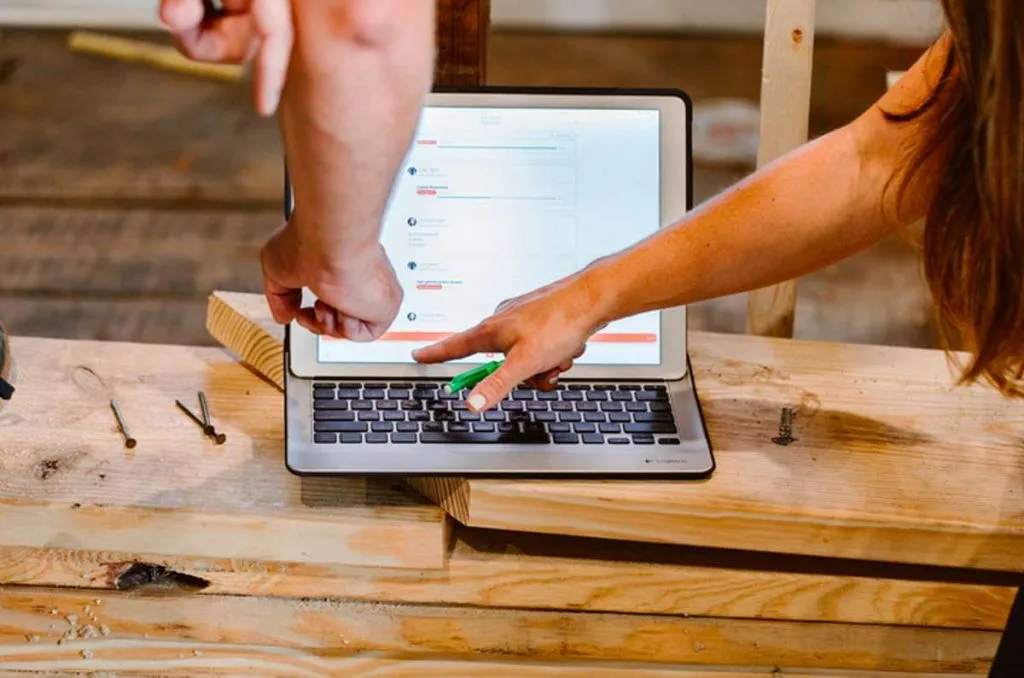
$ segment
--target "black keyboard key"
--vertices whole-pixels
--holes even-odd
[[[608,391],[600,390],[588,391],[585,398],[590,401],[605,401],[609,399]]]
[[[349,405],[348,401],[342,400],[315,400],[313,404],[314,410],[345,410],[349,409]]]
[[[610,394],[612,401],[632,401],[632,393],[628,391],[615,391]]]
[[[387,410],[395,410],[399,409],[399,403],[395,401],[385,400],[378,400],[376,404],[377,409],[382,411]]]
[[[565,423],[553,423],[548,426],[548,430],[553,433],[566,433],[571,432],[571,424]]]
[[[647,407],[646,403],[642,402],[630,402],[625,404],[626,411],[633,412],[647,412]]]
[[[608,414],[608,421],[618,423],[627,423],[631,421],[631,417],[629,413],[625,412],[612,412]]]
[[[658,443],[664,445],[680,445],[681,443],[678,438],[659,438]]]
[[[520,429],[519,424],[510,422],[502,422],[497,424],[498,432],[503,433],[517,433]]]
[[[417,388],[412,391],[412,398],[419,400],[431,400],[437,398],[437,392],[432,389],[427,389]]]
[[[326,410],[322,411],[314,411],[314,421],[354,421],[356,418],[356,413],[348,410],[343,411],[333,410]]]
[[[523,402],[513,401],[502,401],[501,405],[501,409],[507,412],[512,412],[523,411],[525,408]]]
[[[583,444],[604,444],[604,438],[601,434],[595,433],[587,433],[582,436]]]
[[[595,424],[591,423],[577,423],[572,427],[576,433],[592,433],[596,432],[596,428]]]
[[[606,421],[607,414],[602,412],[585,412],[584,415],[584,421],[589,422],[602,422]]]
[[[580,384],[568,384],[568,389],[572,391],[580,391],[589,390],[591,386]]]
[[[592,412],[598,410],[598,404],[594,402],[581,402],[576,405],[576,410],[582,412]]]
[[[558,416],[560,422],[577,422],[582,421],[582,414],[575,412],[560,412]]]
[[[388,434],[384,433],[368,433],[365,437],[365,442],[373,444],[383,444],[388,442]]]
[[[647,391],[666,392],[666,386],[658,384],[660,385],[648,385],[644,387],[644,390]]]
[[[376,421],[380,421],[380,413],[376,411],[360,411],[358,417],[359,421],[369,422]]]
[[[653,423],[636,423],[624,424],[623,428],[626,433],[669,434],[673,434],[678,431],[674,423],[665,423],[655,422]]]
[[[464,401],[458,400],[460,401],[452,401],[449,406],[454,410],[460,411],[464,411],[468,410],[468,405]]]
[[[449,400],[447,401],[455,400],[464,399],[467,394],[465,390],[459,392],[449,393],[443,390],[438,390],[438,398],[444,400]]]
[[[325,421],[327,422],[314,422],[314,432],[352,432],[359,433],[368,431],[368,424],[364,422]]]
[[[495,432],[496,430],[495,424],[490,422],[483,422],[479,421],[472,424],[472,430],[475,432]]]
[[[409,421],[420,421],[425,422],[430,420],[430,413],[422,410],[417,411],[411,411],[407,413],[407,417]]]
[[[556,433],[552,435],[554,443],[559,444],[579,444],[579,438],[576,434],[570,433]]]
[[[405,416],[403,412],[397,411],[387,411],[383,413],[383,421],[405,421]]]
[[[534,393],[532,390],[522,389],[515,389],[511,392],[511,396],[513,400],[527,401],[528,400],[534,400]]]
[[[572,402],[567,402],[562,401],[551,403],[551,410],[556,411],[573,411],[573,406]]]
[[[441,411],[450,409],[450,404],[446,402],[436,399],[430,399],[423,401],[413,401],[416,402],[421,402],[429,411]]]
[[[547,434],[491,433],[477,433],[471,432],[453,433],[420,433],[420,442],[430,444],[514,444],[518,445],[541,444],[548,444],[552,441]]]
[[[419,432],[419,423],[403,421],[396,424],[396,430],[399,432]]]
[[[422,383],[416,383],[414,386],[415,389],[424,390],[432,390],[438,388],[438,384],[432,383],[420,382]]]
[[[654,437],[649,434],[637,434],[632,436],[633,442],[634,444],[647,445],[654,445]]]
[[[570,390],[562,393],[562,400],[567,401],[582,401],[584,398],[583,393],[578,391],[574,391]]]
[[[628,445],[630,442],[629,438],[621,437],[615,437],[611,438],[607,438],[607,442],[612,445]]]
[[[351,403],[351,409],[356,410],[362,411],[371,410],[374,408],[374,404],[372,401],[362,400],[356,400]]]
[[[358,433],[340,433],[340,442],[344,444],[361,444],[363,441],[362,434]]]
[[[411,400],[407,400],[400,403],[401,410],[409,411],[422,410],[424,405],[419,401]]]
[[[313,384],[313,389],[335,389],[337,385],[333,383],[323,382],[317,382]]]
[[[483,417],[485,421],[498,422],[506,420],[506,415],[504,412],[492,410],[489,410],[483,413]]]
[[[332,389],[314,389],[313,394],[314,400],[331,400],[335,399],[335,389],[331,388]]]
[[[456,432],[461,433],[470,431],[470,426],[468,423],[458,422],[449,422],[447,426],[447,432]]]
[[[383,432],[387,433],[392,432],[394,428],[394,424],[390,422],[374,422],[371,426],[371,432]]]
[[[666,401],[656,401],[650,403],[649,406],[650,411],[655,412],[671,412],[671,405]]]
[[[598,425],[599,432],[607,434],[612,433],[612,434],[621,432],[621,428],[619,424],[613,423],[602,423]]]
[[[667,393],[655,391],[643,391],[637,393],[636,396],[638,401],[667,401]]]
[[[364,389],[363,394],[363,398],[369,400],[380,400],[385,398],[385,389]]]
[[[377,390],[378,389],[386,389],[388,384],[375,382],[373,383],[365,383],[364,386],[365,389]]]
[[[461,411],[457,414],[460,421],[466,421],[473,422],[481,420],[481,415],[473,412],[467,411]]]
[[[422,422],[422,430],[426,432],[444,432],[444,422]]]
[[[534,433],[546,433],[547,430],[544,424],[535,422],[528,422],[523,424],[523,432],[527,434]]]
[[[633,418],[635,422],[673,422],[673,415],[669,412],[645,412],[643,413],[636,413]]]
[[[543,401],[531,401],[526,403],[526,409],[529,411],[548,411],[548,403]]]
[[[400,383],[394,383],[389,386],[393,389],[403,389],[408,390],[414,388],[414,385],[411,383],[407,383],[404,382]]]
[[[395,433],[391,435],[391,440],[393,443],[404,444],[409,444],[416,443],[418,439],[417,433],[411,433],[403,432],[401,433]]]
[[[559,400],[559,393],[556,391],[541,391],[537,393],[537,398],[542,401],[555,401]]]
[[[641,386],[637,384],[624,384],[619,386],[619,389],[623,391],[637,391],[641,390]]]
[[[456,419],[456,412],[449,410],[443,410],[439,411],[434,411],[433,416],[434,421],[445,422],[454,422]]]
[[[337,396],[340,399],[347,399],[345,400],[358,399],[360,396],[360,391],[358,388],[354,388],[342,387],[344,388],[339,388]]]
[[[393,388],[387,391],[387,398],[390,400],[406,400],[410,399],[410,391],[406,389],[401,389]]]
[[[536,412],[533,416],[535,421],[540,422],[553,422],[557,420],[557,415],[555,412],[545,411],[543,412]]]
[[[332,444],[337,442],[337,433],[314,433],[314,442],[318,444]]]
[[[531,414],[526,412],[519,412],[517,411],[508,413],[508,420],[511,422],[528,422],[532,420]]]

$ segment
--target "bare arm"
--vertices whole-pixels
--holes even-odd
[[[644,312],[756,289],[802,276],[850,256],[879,241],[883,236],[922,217],[931,201],[936,173],[921,173],[897,211],[897,188],[887,191],[887,183],[902,162],[905,149],[916,142],[916,124],[887,122],[881,110],[905,112],[925,100],[942,72],[948,46],[945,42],[921,58],[900,83],[855,121],[788,154],[697,209],[671,229],[664,230],[622,254],[596,263],[581,279],[593,290],[604,322]]]
[[[295,43],[281,106],[281,127],[298,209],[302,215],[296,225],[303,241],[317,247],[328,270],[365,255],[378,244],[382,214],[400,163],[407,151],[423,100],[432,82],[433,68],[435,0],[294,0]]]
[[[881,109],[906,113],[925,101],[943,71],[949,41],[945,37],[937,48],[924,55],[899,84],[856,121],[781,158],[662,231],[623,252],[599,260],[577,274],[519,298],[473,328],[417,352],[416,360],[427,363],[448,361],[484,352],[504,352],[506,364],[475,388],[467,403],[476,412],[492,406],[520,382],[531,381],[535,387],[549,388],[582,352],[589,337],[607,322],[636,314],[754,289],[797,277],[856,253],[902,225],[909,225],[925,213],[936,187],[936,174],[928,164],[910,186],[904,203],[896,210],[897,191],[886,192],[888,181],[904,162],[904,152],[918,141],[916,124],[898,124],[887,121]]]

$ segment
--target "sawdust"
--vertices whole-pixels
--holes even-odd
[[[84,639],[88,639],[96,637],[97,633],[93,626],[87,625],[82,629],[81,636]]]
[[[40,638],[38,635],[30,634],[26,634],[26,640],[30,643],[35,643],[39,642]]]
[[[65,620],[68,622],[71,627],[75,627],[78,623],[78,619],[77,615],[73,614],[69,614],[65,616]]]
[[[99,625],[99,634],[105,637],[105,636],[109,636],[111,632],[110,628],[106,624]]]
[[[82,658],[87,660],[92,659],[94,655],[92,651],[88,650],[82,650],[79,654],[83,657]]]

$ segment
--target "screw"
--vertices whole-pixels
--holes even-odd
[[[114,413],[121,431],[124,435],[126,447],[129,449],[133,449],[137,445],[137,441],[130,434],[127,428],[121,411],[116,401],[111,400],[111,407]]]
[[[208,404],[204,393],[201,390],[198,394],[202,415],[202,421],[204,432],[208,435],[215,435],[216,433],[214,428],[211,422]]]
[[[218,445],[223,444],[226,440],[226,436],[222,433],[217,433],[212,426],[209,427],[212,432],[207,432],[207,425],[193,412],[179,400],[175,400],[176,405],[208,435],[214,439]]]

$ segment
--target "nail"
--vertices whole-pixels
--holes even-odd
[[[223,444],[226,440],[226,435],[222,433],[217,433],[212,426],[208,426],[180,400],[174,401],[179,409],[180,409],[202,429],[209,436],[219,445]]]
[[[132,449],[137,445],[137,441],[131,436],[127,428],[121,411],[116,401],[111,400],[110,404],[125,439],[125,444],[128,449]]]
[[[548,379],[548,383],[551,385],[557,385],[559,380],[559,375],[554,375],[556,376],[553,376]]]
[[[208,435],[215,435],[215,430],[212,424],[207,401],[204,392],[200,391],[198,395],[201,409],[204,432]]]
[[[467,404],[473,411],[479,412],[483,410],[486,405],[486,398],[480,394],[474,394],[467,400]]]

